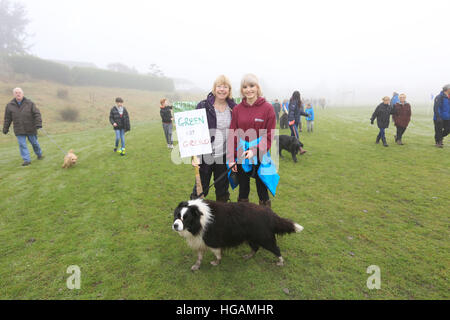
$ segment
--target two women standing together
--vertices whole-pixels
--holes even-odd
[[[267,177],[274,178],[273,171],[270,171],[270,158],[269,151],[274,138],[273,134],[276,127],[276,116],[272,105],[266,101],[262,94],[259,82],[256,76],[249,74],[242,79],[240,91],[243,98],[242,102],[237,106],[233,99],[231,82],[225,76],[221,76],[214,82],[213,89],[206,99],[198,104],[197,109],[206,109],[213,151],[212,155],[205,155],[199,158],[201,182],[207,197],[210,180],[213,175],[215,180],[222,176],[230,169],[236,175],[239,188],[238,202],[249,202],[250,184],[250,179],[254,177],[260,205],[271,206],[269,195],[269,188],[274,195],[274,182],[279,183],[277,179],[270,181]],[[229,186],[229,180],[225,178],[215,182],[216,201],[226,202],[230,199]],[[190,198],[197,198],[195,187]],[[263,168],[270,173],[265,175]]]

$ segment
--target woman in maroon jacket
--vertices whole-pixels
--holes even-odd
[[[233,109],[228,141],[227,159],[229,167],[233,167],[237,159],[249,159],[251,162],[257,159],[257,163],[254,163],[252,172],[245,172],[242,166],[242,161],[238,160],[238,165],[232,170],[237,173],[239,185],[239,195],[238,202],[249,202],[250,184],[250,177],[255,178],[260,205],[271,206],[271,202],[269,199],[268,189],[257,173],[263,157],[270,150],[273,139],[273,134],[276,127],[276,116],[272,105],[263,98],[260,86],[256,76],[249,74],[242,79],[241,86],[241,94],[243,98],[242,102]],[[239,144],[243,140],[250,142],[259,141],[254,145],[250,144],[249,149],[244,152],[237,152]]]
[[[397,135],[395,136],[395,140],[398,145],[403,145],[402,137],[408,126],[411,118],[411,108],[410,104],[406,102],[406,95],[404,94],[399,95],[400,102],[396,103],[394,107],[393,114],[393,118],[395,125],[397,128]]]

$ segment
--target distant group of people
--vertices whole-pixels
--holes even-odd
[[[383,146],[388,147],[385,131],[389,126],[391,115],[397,130],[395,137],[395,143],[399,145],[404,145],[402,138],[411,120],[412,111],[411,110],[411,106],[406,100],[406,95],[394,92],[392,98],[386,96],[382,99],[382,103],[377,106],[370,120],[372,125],[373,125],[376,118],[379,131],[379,133],[376,139],[376,144],[379,144],[381,139]],[[450,132],[450,105],[449,101],[450,93],[450,83],[449,85],[445,85],[439,95],[434,99],[434,118],[433,116],[435,131],[435,146],[439,148],[443,148],[443,140]]]

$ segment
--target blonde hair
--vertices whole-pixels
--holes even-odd
[[[258,78],[253,74],[247,74],[242,78],[240,92],[241,90],[241,96],[244,97],[243,88],[244,86],[249,85],[255,85],[258,87],[258,91],[257,94],[258,98],[263,96],[261,88],[259,84]]]
[[[164,98],[160,100],[160,105],[163,106],[164,106],[164,105],[167,100],[168,99]]]
[[[228,99],[232,99],[232,86],[230,81],[225,75],[222,75],[218,76],[213,85],[213,89],[212,92],[215,97],[215,92],[218,86],[225,85],[229,87],[229,94],[227,98]]]

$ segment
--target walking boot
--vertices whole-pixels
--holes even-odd
[[[271,200],[263,201],[260,200],[259,203],[259,205],[264,206],[271,208]]]
[[[379,144],[381,137],[379,136],[377,136],[376,140],[376,144]]]
[[[388,145],[386,141],[386,138],[382,138],[383,145],[384,147],[388,147]]]

